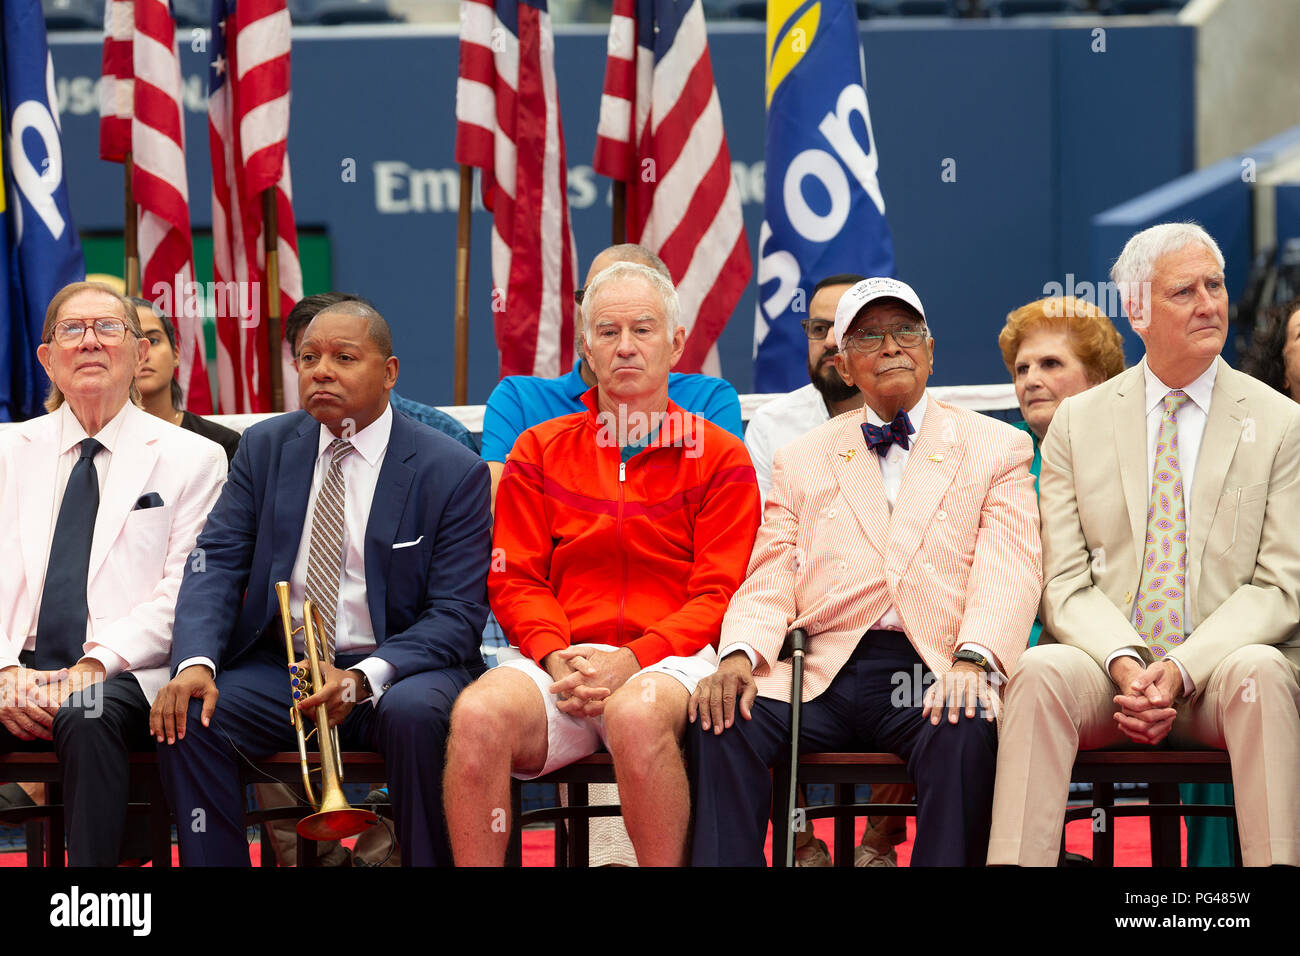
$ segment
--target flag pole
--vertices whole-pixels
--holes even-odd
[[[612,184],[612,231],[611,244],[616,245],[626,242],[626,181],[616,180]]]
[[[472,185],[472,168],[464,163],[459,165],[460,180],[455,275],[454,349],[453,401],[457,405],[467,405],[468,353],[468,336],[469,328],[468,315]]]
[[[278,233],[276,199],[276,187],[272,186],[262,192],[263,217],[263,244],[265,259],[265,313],[268,323],[268,341],[271,396],[271,412],[284,411],[284,396],[282,346],[283,334],[280,312],[280,288],[278,258]]]
[[[127,296],[140,296],[139,258],[137,224],[137,205],[134,199],[132,182],[133,174],[133,161],[131,151],[126,151],[123,162],[124,174],[124,281]]]

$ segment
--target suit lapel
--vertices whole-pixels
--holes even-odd
[[[14,460],[22,479],[14,482],[18,500],[19,530],[28,592],[35,606],[43,580],[53,529],[53,490],[56,477],[61,416],[56,413],[46,416],[39,431],[15,449]]]
[[[931,397],[922,425],[910,450],[893,512],[906,515],[908,527],[927,526],[953,480],[966,450],[956,436],[950,413]],[[903,562],[900,566],[905,567],[921,544],[920,535],[908,535],[900,540],[893,537],[891,521],[890,546],[902,549]]]
[[[117,445],[102,492],[96,519],[88,570],[88,580],[92,582],[140,495],[144,493],[158,457],[154,436],[150,431],[151,422],[145,416],[149,414],[130,404],[118,432]]]
[[[388,446],[377,482],[367,523],[364,550],[367,587],[367,602],[376,643],[382,643],[386,636],[386,585],[392,558],[392,546],[396,541],[400,523],[415,473],[410,461],[415,455],[412,426],[403,416],[394,414]]]
[[[1225,479],[1242,435],[1245,412],[1243,404],[1246,397],[1234,387],[1233,371],[1218,358],[1219,365],[1211,398],[1210,411],[1201,443],[1194,478],[1188,530],[1188,554],[1189,568],[1196,569],[1198,577],[1211,523],[1220,497],[1224,490]]]
[[[1150,501],[1150,489],[1148,485],[1148,461],[1145,396],[1145,377],[1143,368],[1140,364],[1128,373],[1118,392],[1117,400],[1112,407],[1113,431],[1120,478],[1127,507],[1136,560],[1140,567],[1145,552],[1147,517]]]
[[[318,448],[320,424],[304,412],[303,421],[292,437],[281,445],[275,490],[273,525],[275,537],[271,575],[271,582],[290,579],[307,517],[307,505]],[[272,605],[275,599],[273,591],[269,591]]]
[[[862,414],[848,416],[840,426],[831,447],[827,451],[836,481],[860,525],[870,541],[883,557],[887,546],[889,513],[884,491],[878,457],[866,444],[861,430]]]

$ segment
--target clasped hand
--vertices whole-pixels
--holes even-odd
[[[1112,699],[1119,709],[1113,716],[1121,731],[1136,743],[1151,745],[1157,744],[1167,736],[1177,715],[1175,707],[1177,696],[1182,687],[1181,671],[1170,661],[1156,662],[1144,668],[1134,657],[1120,656],[1111,663],[1110,674],[1121,692]]]
[[[84,692],[104,678],[104,667],[98,661],[88,660],[60,670],[40,670],[14,666],[0,671],[0,724],[16,737],[23,740],[53,740],[53,719],[60,706],[73,694]]]
[[[553,652],[544,658],[543,665],[554,681],[547,690],[558,696],[557,707],[561,712],[577,717],[594,717],[602,714],[607,699],[641,668],[632,651],[624,647],[614,651],[604,651],[579,645],[561,649]]]

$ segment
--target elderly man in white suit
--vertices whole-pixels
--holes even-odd
[[[47,415],[0,432],[0,553],[6,555],[8,572],[0,577],[0,751],[55,749],[63,769],[71,865],[115,866],[120,860],[128,795],[128,751],[154,749],[147,727],[150,702],[167,679],[174,608],[184,566],[227,473],[226,457],[219,445],[147,414],[138,407],[133,375],[149,348],[132,305],[106,286],[82,281],[56,293],[47,310],[38,356],[52,383]]]
[[[985,861],[997,746],[998,680],[1013,669],[1028,640],[1041,586],[1039,530],[1028,437],[1002,422],[938,401],[924,391],[935,353],[921,302],[909,285],[875,277],[853,285],[840,299],[834,323],[838,368],[863,392],[865,408],[841,414],[775,453],[772,487],[745,578],[723,618],[717,674],[698,683],[687,714],[699,727],[688,732],[696,815],[694,865],[761,865],[770,798],[770,765],[789,748],[791,667],[778,659],[787,630],[800,627],[808,633],[801,745],[805,750],[880,750],[899,754],[918,788],[918,824],[912,865],[979,865]]]

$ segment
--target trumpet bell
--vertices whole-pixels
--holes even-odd
[[[377,815],[370,811],[345,806],[341,809],[323,810],[306,817],[299,821],[296,828],[299,835],[305,838],[318,841],[325,840],[340,840],[360,833],[379,823]]]

